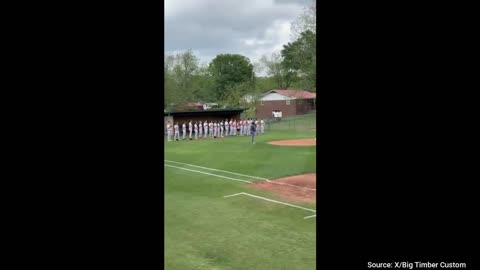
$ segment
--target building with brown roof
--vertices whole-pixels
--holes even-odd
[[[316,93],[306,91],[274,89],[268,92],[263,95],[256,106],[256,118],[273,118],[274,115],[281,115],[281,117],[285,117],[305,114],[316,109],[315,107]]]

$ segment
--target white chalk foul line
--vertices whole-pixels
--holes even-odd
[[[244,193],[239,193],[235,194],[224,196],[224,198],[238,196],[238,195],[242,195]]]
[[[311,215],[311,216],[304,217],[304,219],[313,218],[311,217],[316,217],[316,213],[315,215]]]
[[[295,205],[270,199],[264,197],[258,196],[251,194],[243,192],[239,193],[230,195],[224,196],[224,198],[236,196],[241,195],[249,196],[251,197],[260,199],[275,203],[284,205],[292,207],[301,209],[312,212],[316,213],[316,210],[302,207]]]
[[[227,179],[237,181],[249,183],[253,183],[252,182],[244,180],[237,179],[229,177],[213,174],[200,171],[193,170],[176,166],[165,164],[164,165],[164,166],[176,168],[188,171],[204,174],[213,176]]]
[[[167,160],[165,160],[163,161],[170,162],[185,165],[193,167],[201,168],[203,169],[215,171],[223,172],[236,175],[243,176],[247,177],[252,178],[269,181],[268,179],[260,177],[246,175],[233,172],[222,170],[216,169],[200,166],[195,165],[186,163],[179,162]]]
[[[260,177],[253,176],[242,174],[237,173],[228,171],[210,168],[196,165],[185,163],[168,160],[165,160],[163,161],[170,162],[185,165],[204,169],[209,170],[223,172],[236,175],[243,176],[251,178],[258,179],[266,181],[270,183],[298,188],[315,191],[317,190],[315,189],[299,186],[293,185],[285,183],[275,182],[277,181],[272,181],[268,179]]]

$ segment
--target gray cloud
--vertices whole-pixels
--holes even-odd
[[[258,60],[262,54],[270,54],[289,41],[290,33],[290,24],[302,11],[307,0],[277,0],[273,1],[263,0],[259,1],[251,0],[238,1],[234,0],[166,0],[165,9],[165,48],[166,52],[183,51],[191,48],[203,62],[208,62],[220,53],[238,53],[246,56],[253,62]]]

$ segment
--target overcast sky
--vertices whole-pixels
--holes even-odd
[[[252,63],[257,62],[262,55],[269,55],[273,52],[279,52],[284,44],[290,41],[290,23],[300,15],[309,0],[165,0],[165,50],[169,53],[191,49],[201,62],[208,64],[217,54],[226,53],[232,53],[241,54],[249,58]]]

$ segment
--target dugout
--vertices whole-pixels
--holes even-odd
[[[242,112],[246,109],[211,109],[209,110],[182,111],[164,112],[164,129],[166,129],[167,121],[172,121],[172,123],[178,122],[181,125],[184,121],[188,126],[188,123],[191,119],[194,123],[196,121],[200,121],[204,122],[206,119],[208,122],[212,121],[218,121],[228,119],[234,119],[239,120]]]

